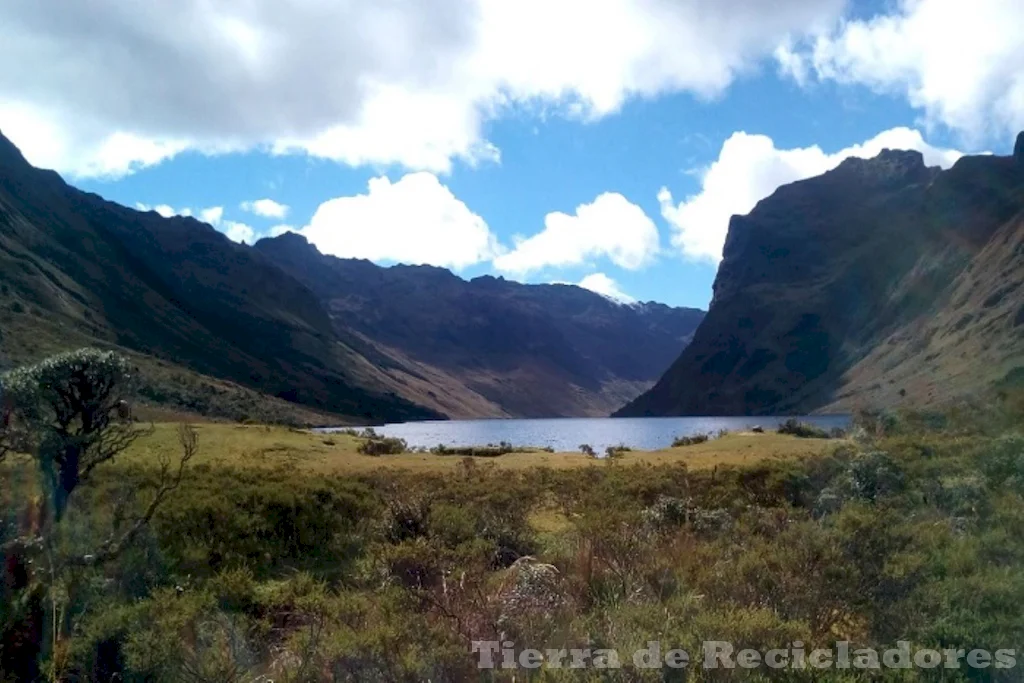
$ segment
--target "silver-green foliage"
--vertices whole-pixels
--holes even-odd
[[[113,352],[94,349],[82,349],[49,357],[37,364],[16,369],[0,376],[0,398],[3,408],[0,421],[0,458],[11,449],[29,454],[36,459],[52,511],[57,521],[63,516],[72,492],[100,465],[111,460],[144,433],[131,419],[127,401],[131,391],[132,371],[127,359]]]

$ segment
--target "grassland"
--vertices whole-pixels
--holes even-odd
[[[850,439],[820,440],[773,434],[731,434],[704,443],[595,461],[578,453],[529,452],[477,458],[428,454],[361,455],[358,437],[274,427],[208,423],[197,425],[200,449],[183,482],[127,551],[103,567],[65,573],[53,589],[41,578],[0,601],[0,667],[34,657],[53,680],[158,682],[345,681],[664,681],[666,671],[625,668],[588,677],[561,670],[497,670],[482,679],[469,645],[474,640],[512,640],[518,648],[606,647],[628,654],[654,640],[695,653],[706,640],[726,640],[761,652],[801,640],[808,651],[843,640],[882,651],[905,639],[916,648],[1000,649],[1024,643],[1024,444],[1019,419],[989,428],[990,411],[967,420],[878,420],[861,424]],[[69,556],[89,552],[152,497],[158,460],[178,454],[175,425],[163,423],[80,490],[56,548]],[[16,475],[16,460],[0,468],[0,533],[31,527],[35,478]],[[920,680],[852,669],[839,678],[814,671],[783,671],[780,680]],[[1019,681],[1019,669],[984,671],[942,670],[946,681]],[[685,681],[769,680],[690,667]],[[65,614],[60,632],[50,627],[48,614]],[[16,637],[36,628],[46,636],[31,642]]]
[[[427,453],[406,453],[398,455],[369,456],[358,453],[359,438],[345,434],[323,434],[286,427],[208,423],[197,425],[201,448],[195,463],[216,466],[266,468],[288,468],[296,471],[333,475],[363,474],[384,469],[423,471],[441,473],[454,471],[460,466],[461,456],[444,456]],[[841,441],[821,439],[806,439],[777,434],[735,433],[697,445],[653,451],[630,451],[615,459],[614,465],[685,465],[692,469],[706,469],[718,466],[743,466],[765,461],[780,461],[823,455],[840,445]],[[608,465],[606,461],[589,458],[578,452],[553,453],[537,450],[476,459],[500,469],[519,470],[538,467],[562,470]],[[177,424],[157,423],[152,435],[140,440],[125,455],[123,462],[138,464],[157,461],[161,454],[174,457],[178,449]]]

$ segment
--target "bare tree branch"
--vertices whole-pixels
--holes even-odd
[[[126,422],[99,433],[98,438],[89,445],[85,451],[81,468],[80,481],[85,481],[93,470],[99,465],[112,460],[118,455],[125,451],[139,439],[152,435],[155,431],[152,423],[147,427],[139,427],[136,423]]]
[[[166,497],[180,486],[186,466],[198,452],[198,434],[191,425],[180,425],[179,430],[179,442],[182,448],[182,454],[176,466],[172,466],[170,458],[161,454],[160,463],[159,483],[156,493],[143,513],[119,536],[113,535],[104,542],[96,553],[67,559],[67,566],[86,567],[97,566],[116,558],[143,528],[147,526]]]

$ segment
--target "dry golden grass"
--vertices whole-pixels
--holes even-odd
[[[208,423],[195,426],[200,438],[200,453],[193,462],[197,464],[278,468],[283,466],[303,471],[327,474],[363,473],[388,468],[439,472],[455,468],[463,458],[459,456],[444,456],[414,453],[375,457],[357,453],[359,439],[344,434],[320,434],[279,427]],[[695,469],[707,469],[719,465],[743,466],[762,461],[796,458],[819,455],[829,451],[838,443],[833,440],[804,439],[771,433],[760,434],[735,433],[697,445],[646,452],[630,451],[614,461],[616,465],[646,464],[661,465],[684,463]],[[480,463],[506,469],[541,467],[564,469],[609,465],[608,461],[598,461],[577,453],[552,453],[532,451],[487,458],[475,458]],[[178,449],[176,424],[158,423],[152,435],[137,442],[122,458],[121,462],[155,462],[161,453],[174,456]]]

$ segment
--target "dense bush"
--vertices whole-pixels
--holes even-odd
[[[408,448],[407,442],[402,439],[394,437],[378,437],[366,439],[358,445],[358,452],[367,455],[375,456],[400,454],[406,452]]]
[[[706,434],[696,434],[696,435],[677,437],[673,440],[672,445],[673,448],[680,447],[684,447],[704,443],[708,441],[710,437]]]
[[[777,433],[795,436],[802,438],[810,438],[827,439],[831,437],[830,432],[807,423],[801,422],[794,418],[789,418],[778,427]]]

